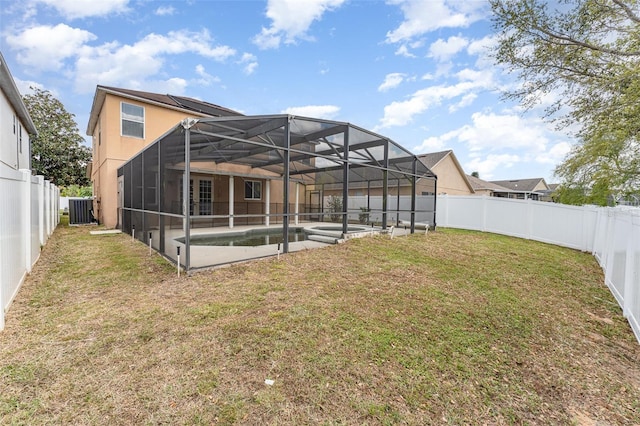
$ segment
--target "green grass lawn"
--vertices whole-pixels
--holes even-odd
[[[344,244],[178,277],[174,268],[144,245],[124,235],[89,236],[90,227],[59,226],[6,316],[6,329],[0,333],[0,424],[417,424],[640,424],[640,347],[603,280],[602,272],[592,255],[540,243],[490,234],[449,230],[398,238],[380,237],[352,240]]]

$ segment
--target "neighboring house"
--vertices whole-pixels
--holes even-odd
[[[559,184],[548,184],[548,190],[543,190],[539,198],[540,201],[555,202],[556,197],[555,193],[559,186]]]
[[[467,174],[467,178],[471,184],[474,189],[475,195],[494,196],[498,196],[494,194],[497,193],[501,194],[509,191],[509,189],[491,182],[486,181],[476,177]]]
[[[421,179],[416,182],[416,195],[434,195],[435,190],[438,194],[461,195],[474,195],[474,189],[452,150],[438,152],[418,155],[417,159],[430,169],[437,177],[437,188],[434,189],[433,181],[429,179]],[[378,196],[382,195],[381,182],[375,182],[367,186],[350,185],[350,195],[365,195]],[[390,195],[411,195],[411,183],[406,180],[390,180],[388,186]],[[332,187],[328,186],[324,189],[327,195],[340,195],[339,191],[336,190],[337,186]]]
[[[492,196],[519,199],[527,199],[540,200],[550,189],[543,178],[532,178],[530,179],[517,179],[511,180],[491,181],[491,183],[505,188],[505,190],[494,190]]]
[[[437,190],[438,194],[458,195],[472,195],[476,192],[452,150],[424,154],[417,156],[437,177]]]
[[[195,118],[243,115],[238,112],[216,105],[187,97],[168,95],[103,86],[97,86],[93,102],[86,134],[92,137],[93,158],[87,172],[92,182],[94,198],[93,215],[102,224],[110,228],[119,227],[121,223],[118,216],[119,196],[117,172],[118,168],[133,156],[149,145],[182,120],[186,118]],[[192,183],[195,200],[212,200],[212,182],[208,180],[201,182],[196,180]],[[203,211],[209,212],[210,207],[203,206]]]
[[[0,105],[0,115],[2,122],[0,129],[0,168],[17,170],[22,169],[31,169],[30,135],[37,135],[37,130],[31,119],[8,68],[4,58],[0,52],[0,86],[1,90]]]

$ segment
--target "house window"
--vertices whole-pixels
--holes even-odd
[[[144,108],[139,106],[121,102],[121,132],[122,136],[128,136],[140,138],[144,138]]]
[[[258,181],[245,181],[245,200],[261,200],[261,186],[262,182]]]
[[[23,140],[22,133],[22,125],[19,125],[19,152],[22,153],[22,144]]]

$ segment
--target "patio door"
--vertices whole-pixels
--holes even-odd
[[[198,197],[199,201],[199,215],[212,215],[212,180],[208,179],[200,179],[199,182],[199,193]]]
[[[309,217],[311,221],[320,221],[321,205],[321,200],[320,191],[311,191],[309,194],[310,197],[309,202],[309,213],[313,213]]]

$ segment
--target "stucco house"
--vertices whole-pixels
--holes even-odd
[[[467,174],[467,178],[471,183],[477,196],[482,195],[505,198],[518,199],[529,199],[543,201],[551,201],[549,194],[554,191],[548,186],[543,178],[517,179],[494,181],[486,181]]]
[[[504,187],[488,181],[475,177],[471,175],[466,176],[469,181],[474,189],[475,195],[488,196],[497,196],[496,193],[500,194],[508,192],[508,188]]]
[[[447,150],[438,152],[424,154],[417,156],[437,177],[437,190],[438,194],[459,195],[472,195],[476,192],[452,150]]]
[[[238,112],[216,105],[191,98],[118,88],[98,85],[95,92],[86,134],[92,137],[92,147],[93,157],[87,171],[92,182],[94,194],[94,216],[102,224],[111,228],[119,227],[121,223],[118,216],[119,199],[117,169],[134,155],[157,139],[182,120],[186,118],[220,117],[243,115]],[[192,183],[194,197],[200,205],[195,205],[191,208],[207,210],[206,200],[212,198],[212,182],[195,178]]]
[[[14,170],[31,169],[30,135],[37,135],[37,130],[26,108],[5,61],[0,52],[0,87],[1,91],[0,102],[0,117],[2,117],[2,124],[0,128],[0,168]]]
[[[230,109],[191,98],[97,85],[86,134],[92,136],[93,158],[87,172],[91,179],[94,193],[93,214],[100,223],[111,228],[121,228],[124,197],[123,176],[118,176],[118,169],[129,160],[163,137],[178,124],[189,120],[234,118],[246,123],[253,119]],[[324,183],[316,185],[313,190],[300,179],[289,179],[285,189],[281,173],[275,173],[267,167],[255,167],[251,162],[243,161],[243,157],[251,158],[250,152],[243,150],[233,153],[224,151],[225,147],[212,145],[204,149],[217,151],[198,153],[204,160],[191,168],[188,190],[189,196],[188,212],[193,227],[261,224],[265,219],[259,215],[281,213],[283,206],[270,200],[281,200],[286,189],[293,204],[290,210],[300,212],[323,211],[323,201],[335,190],[336,194],[342,194],[342,184]],[[296,141],[296,149],[306,152],[314,150],[323,144],[331,144],[333,139],[340,138],[345,124],[318,124],[333,129],[313,134],[323,139],[319,146],[313,139]],[[161,189],[175,198],[174,203],[180,203],[184,191],[183,182],[178,178],[164,183],[165,187],[145,195],[145,200],[157,198],[157,193]],[[382,155],[381,147],[394,145],[384,138],[364,144],[362,157]],[[265,125],[239,132],[235,137],[264,139],[263,143],[273,137],[263,135]],[[354,181],[349,184],[349,194],[366,195],[367,186]],[[434,179],[420,179],[415,185],[422,191],[434,192]],[[294,167],[313,167],[318,159],[309,157],[298,161]],[[268,164],[281,161],[281,153],[271,152]],[[388,154],[390,163],[395,164],[401,151],[395,150]],[[382,195],[383,189],[378,181],[370,195]],[[399,179],[390,178],[388,186],[390,191]],[[326,152],[319,151],[319,155],[332,155],[336,148],[332,148]],[[147,173],[155,173],[148,165],[140,164]],[[224,162],[213,154],[224,152]],[[173,206],[172,211],[180,212],[183,207]],[[233,215],[225,221],[219,217]],[[363,133],[358,130],[352,130],[359,135]],[[361,145],[354,145],[353,152]]]

